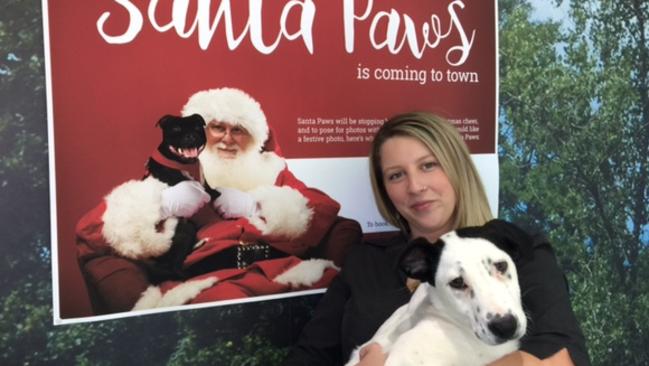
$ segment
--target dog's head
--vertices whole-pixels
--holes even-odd
[[[197,161],[198,156],[205,146],[206,142],[206,138],[204,129],[205,125],[204,119],[199,114],[195,114],[185,117],[181,117],[169,115],[165,115],[155,124],[162,129],[162,141],[158,148],[161,154],[170,159],[183,163],[192,163]]]
[[[517,234],[524,233],[511,224],[499,220],[495,220],[483,226],[461,229],[445,234],[436,242],[432,244],[423,238],[415,239],[404,253],[400,261],[401,268],[408,276],[422,281],[423,285],[428,285],[429,300],[451,320],[470,328],[479,339],[488,344],[494,345],[520,338],[524,335],[527,323],[522,307],[516,268],[509,253],[514,253],[518,250],[517,240],[527,240],[527,236],[507,235],[480,235],[496,230],[504,224],[507,230],[514,230]]]

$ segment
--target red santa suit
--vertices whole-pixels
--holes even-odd
[[[200,227],[196,238],[203,244],[186,257],[184,268],[197,276],[185,282],[168,281],[157,286],[150,286],[141,261],[161,255],[169,249],[177,219],[161,217],[160,195],[167,185],[152,178],[124,183],[113,190],[101,203],[82,218],[77,227],[78,252],[80,265],[88,283],[95,308],[100,312],[112,312],[180,304],[211,301],[280,293],[293,290],[326,287],[338,268],[329,261],[299,258],[321,242],[338,216],[339,204],[321,191],[308,187],[290,172],[270,132],[266,118],[258,103],[247,94],[237,89],[222,88],[198,92],[192,96],[182,110],[183,115],[200,114],[208,122],[214,120],[243,127],[252,137],[250,145],[233,159],[222,159],[208,146],[199,157],[204,179],[213,189],[230,188],[249,193],[255,200],[258,208],[252,216],[224,220],[207,204],[193,219]],[[245,259],[252,251],[254,264]]]

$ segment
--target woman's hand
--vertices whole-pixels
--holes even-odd
[[[562,348],[562,349],[553,355],[541,361],[541,365],[548,366],[574,366],[574,363],[572,361],[566,348]]]
[[[361,349],[359,353],[360,358],[360,362],[355,366],[383,366],[387,358],[387,355],[383,353],[382,348],[378,343],[370,343]]]

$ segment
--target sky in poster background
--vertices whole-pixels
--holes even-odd
[[[341,214],[358,220],[366,233],[388,228],[375,210],[367,175],[366,158],[372,134],[389,115],[410,110],[432,110],[452,120],[463,133],[485,181],[492,205],[497,202],[496,111],[496,45],[495,2],[471,0],[459,1],[316,0],[182,1],[99,1],[61,0],[45,2],[50,64],[48,69],[50,114],[53,138],[56,245],[62,308],[76,307],[66,290],[84,287],[76,265],[73,230],[77,220],[113,187],[125,181],[142,177],[144,163],[160,138],[154,123],[164,114],[178,114],[189,96],[197,91],[225,86],[242,89],[259,101],[296,176],[331,195],[342,204]]]

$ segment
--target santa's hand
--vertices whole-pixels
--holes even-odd
[[[248,193],[235,189],[222,187],[224,188],[217,188],[221,195],[214,201],[213,206],[222,217],[228,219],[243,217],[250,217],[257,211],[257,203],[253,197]]]
[[[196,181],[184,181],[163,190],[161,196],[161,212],[162,218],[167,218],[172,216],[177,217],[183,217],[188,218],[192,216],[210,200],[210,195],[206,193],[201,184]]]

